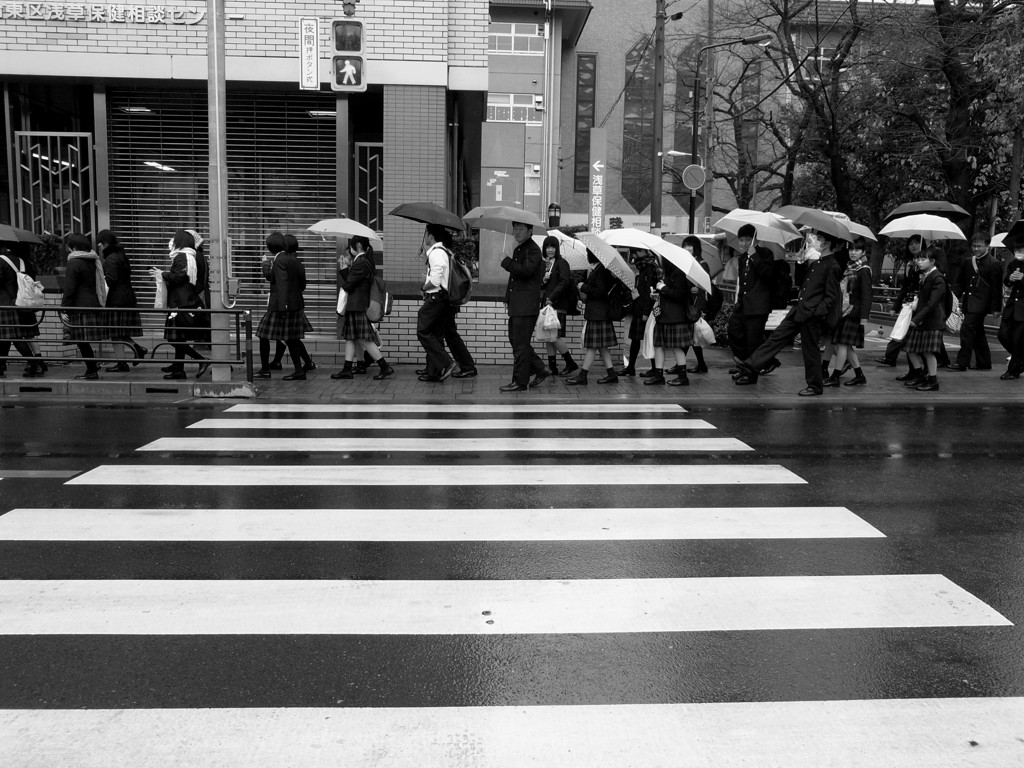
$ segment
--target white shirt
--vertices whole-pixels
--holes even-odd
[[[435,287],[426,289],[426,293],[434,293],[442,289],[447,290],[450,266],[448,252],[441,244],[436,243],[427,250],[428,271],[425,282],[432,284]]]

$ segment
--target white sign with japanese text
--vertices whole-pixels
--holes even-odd
[[[300,21],[300,41],[301,59],[300,88],[304,90],[319,90],[320,85],[319,68],[319,20],[315,18],[305,18]]]
[[[605,128],[591,128],[590,133],[590,169],[591,183],[590,188],[589,229],[594,232],[598,232],[604,229],[605,191],[605,168],[607,160],[607,133]]]
[[[124,4],[68,3],[60,2],[0,2],[0,20],[56,21],[98,23],[145,24],[170,24],[191,25],[201,23],[206,17],[207,9],[205,5],[189,6],[177,6]]]

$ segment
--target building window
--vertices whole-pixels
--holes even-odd
[[[597,58],[596,54],[581,54],[577,56],[575,146],[574,171],[574,193],[590,192],[590,130],[595,126],[596,98],[596,68]]]
[[[651,177],[654,116],[653,112],[654,90],[654,57],[649,38],[643,37],[626,54],[623,128],[622,195],[637,212],[643,211],[651,200]]]
[[[535,23],[502,23],[492,22],[489,27],[488,44],[488,53],[515,55],[543,55],[545,43],[543,33],[543,27]]]
[[[536,109],[535,94],[488,93],[487,120],[491,122],[507,122],[540,124],[542,120],[541,112]]]

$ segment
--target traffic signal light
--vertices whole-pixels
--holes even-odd
[[[332,21],[332,90],[344,92],[364,92],[366,88],[366,63],[364,53],[364,25],[361,20],[346,18]]]

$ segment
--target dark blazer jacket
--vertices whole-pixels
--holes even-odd
[[[607,269],[601,264],[596,264],[580,290],[585,298],[584,320],[605,321],[609,320],[609,311],[610,305],[608,297],[615,279]]]
[[[96,270],[101,267],[92,259],[75,258],[68,259],[63,286],[62,306],[77,307],[100,307],[101,305],[96,288]]]
[[[123,248],[116,244],[104,252],[103,263],[104,275],[108,290],[106,307],[134,308],[138,306],[132,283],[132,272],[130,262]]]
[[[833,255],[828,254],[811,263],[799,291],[797,302],[787,316],[802,324],[813,318],[821,319],[828,327],[833,328],[837,325],[841,316],[840,269]]]
[[[655,321],[664,325],[693,322],[690,316],[690,312],[695,296],[692,292],[692,285],[680,270],[673,268],[666,268],[664,285],[659,292],[661,298],[660,305],[660,313]]]
[[[346,305],[346,312],[364,312],[369,308],[371,287],[376,271],[376,266],[371,258],[364,254],[353,261],[350,267],[340,271],[340,285],[348,294]]]
[[[1024,280],[1012,282],[1008,279],[1017,269],[1024,273],[1024,263],[1012,257],[1006,266],[1003,283],[1010,288],[1010,293],[1002,312],[1003,320],[1024,321]]]
[[[556,311],[563,313],[574,313],[576,309],[577,294],[571,281],[571,271],[567,261],[560,256],[555,259],[549,278],[542,284],[542,300],[545,302],[549,300]]]
[[[163,278],[168,288],[168,297],[167,304],[168,308],[206,308],[203,298],[209,283],[209,273],[208,264],[204,255],[200,253],[196,253],[197,273],[196,284],[191,284],[188,278],[186,253],[178,251],[173,257],[170,270],[163,272]]]
[[[262,264],[263,275],[270,283],[270,295],[268,301],[268,310],[281,312],[290,311],[300,311],[304,309],[303,294],[306,284],[304,266],[294,253],[280,252],[272,260],[265,260]]]
[[[509,274],[505,297],[509,317],[535,316],[540,313],[540,292],[544,274],[544,267],[540,248],[532,238],[528,238],[514,249],[512,256],[503,258],[501,265]]]
[[[653,300],[651,292],[659,281],[660,277],[657,266],[652,261],[645,261],[640,268],[636,280],[636,288],[639,294],[634,303],[634,314],[639,315],[645,318],[649,315],[653,307]]]
[[[870,314],[873,294],[872,287],[872,277],[870,268],[866,265],[859,269],[847,280],[847,292],[850,298],[851,312],[846,316],[852,319],[864,320],[868,318]]]
[[[946,319],[944,304],[944,299],[947,289],[945,278],[937,267],[922,278],[917,295],[918,302],[917,307],[910,321],[921,330],[944,330]]]
[[[986,254],[978,260],[978,266],[975,270],[973,258],[966,258],[960,270],[957,288],[963,312],[977,314],[998,313],[1002,305],[1002,291],[1001,284],[1003,276],[1001,265],[992,255]]]
[[[739,292],[737,308],[744,316],[769,314],[771,310],[771,284],[774,268],[774,256],[768,249],[758,246],[753,255],[741,254],[738,269]]]

